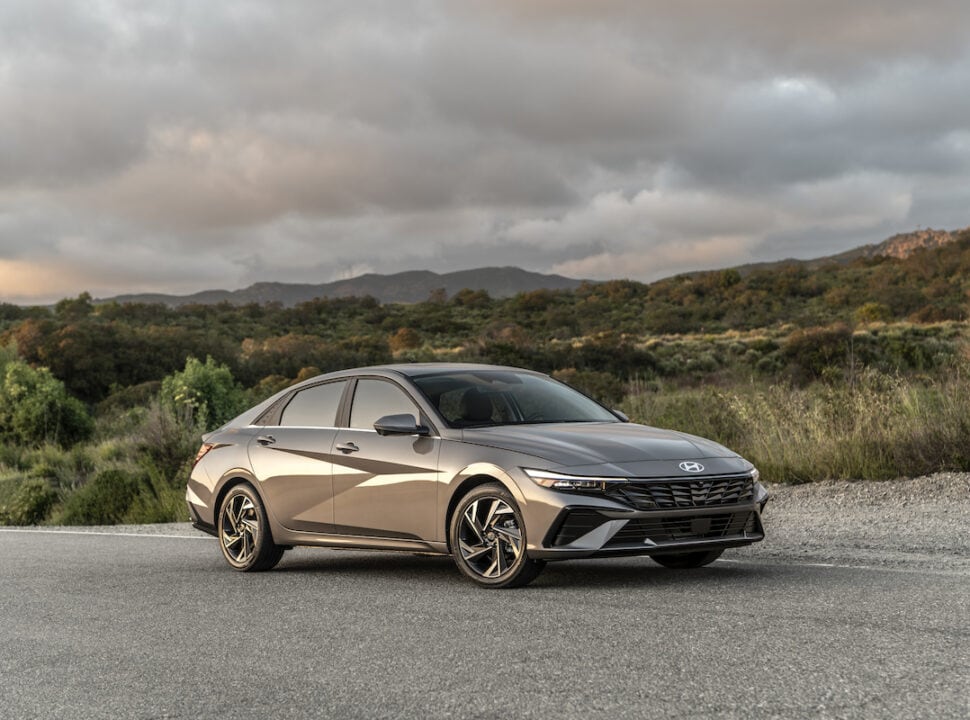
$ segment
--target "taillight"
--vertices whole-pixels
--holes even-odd
[[[193,468],[201,461],[206,454],[216,446],[215,444],[203,443],[199,449],[197,453],[193,462]]]

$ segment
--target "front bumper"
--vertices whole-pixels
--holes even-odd
[[[548,534],[542,548],[530,549],[529,556],[536,559],[560,559],[652,554],[721,548],[746,545],[763,540],[764,533],[759,506],[754,504],[658,511],[613,511],[583,506],[566,508]]]
[[[765,536],[761,513],[769,497],[761,484],[754,480],[748,493],[724,504],[705,504],[711,500],[706,497],[702,502],[681,499],[667,506],[647,509],[649,501],[638,499],[639,509],[617,506],[607,507],[602,503],[584,503],[581,495],[575,498],[576,502],[562,508],[543,539],[540,547],[530,547],[530,558],[546,560],[633,555],[645,555],[706,550],[746,545],[763,540]]]

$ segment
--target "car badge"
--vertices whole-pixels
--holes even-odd
[[[680,469],[686,472],[695,473],[703,472],[705,468],[703,465],[697,462],[690,461],[686,461],[679,464]]]

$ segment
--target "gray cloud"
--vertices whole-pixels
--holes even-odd
[[[95,293],[234,287],[258,280],[323,281],[358,271],[426,267],[447,270],[486,264],[514,264],[590,277],[630,276],[646,280],[693,268],[837,251],[919,225],[953,227],[970,224],[970,6],[963,2],[699,2],[495,0],[468,2],[226,2],[150,4],[9,0],[0,7],[0,299],[51,299],[88,289]]]

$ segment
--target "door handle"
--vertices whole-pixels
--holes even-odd
[[[273,445],[276,441],[275,437],[269,435],[256,437],[256,441],[261,445],[264,446]]]
[[[336,449],[346,454],[359,451],[359,447],[353,442],[349,442],[344,444],[340,444],[336,446]]]

